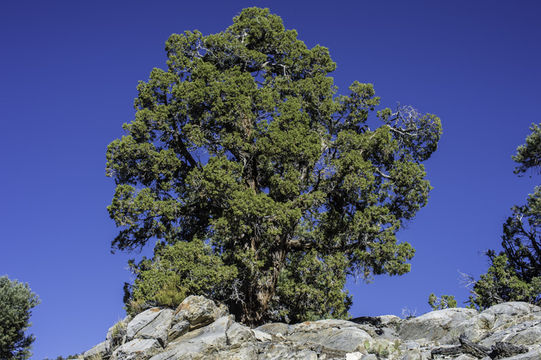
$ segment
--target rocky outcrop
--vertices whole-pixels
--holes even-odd
[[[291,325],[282,323],[271,323],[253,329],[236,322],[224,306],[200,296],[189,296],[176,310],[156,308],[149,309],[130,319],[125,319],[109,329],[106,340],[84,353],[83,360],[141,360],[214,359],[218,360],[239,359],[286,359],[407,360],[445,359],[468,360],[482,359],[533,360],[541,360],[541,308],[527,303],[513,302],[496,305],[482,312],[459,308],[434,311],[413,319],[401,319],[395,316],[361,317],[350,320],[322,320]]]

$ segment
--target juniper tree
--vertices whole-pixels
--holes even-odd
[[[513,215],[508,218],[503,227],[502,246],[510,264],[520,278],[529,283],[536,279],[541,283],[541,186],[536,186],[533,193],[529,195],[526,204],[521,206],[512,207]],[[515,173],[521,176],[530,171],[538,174],[541,169],[541,125],[532,124],[530,128],[531,132],[526,138],[525,143],[517,148],[517,152],[512,159],[519,164],[515,169]],[[537,295],[537,302],[541,302],[541,294],[538,288]]]
[[[541,187],[537,186],[529,196],[525,205],[512,207],[512,214],[503,225],[502,246],[502,251],[489,250],[487,254],[490,264],[489,270],[474,285],[469,302],[474,306],[480,308],[485,308],[495,304],[507,301],[525,301],[541,305]],[[541,126],[533,124],[530,128],[531,132],[527,137],[525,143],[517,148],[517,153],[512,157],[518,164],[514,172],[520,176],[524,175],[527,171],[539,172],[541,164]]]
[[[541,171],[541,125],[532,124],[530,128],[531,132],[526,138],[526,142],[517,148],[517,153],[511,158],[520,165],[515,168],[514,172],[520,176],[524,175],[528,170],[537,171],[537,172]]]
[[[29,321],[32,309],[39,304],[39,299],[30,289],[28,285],[21,283],[16,280],[11,280],[6,276],[0,276],[0,359],[11,360],[17,360],[28,359],[31,355],[30,349],[34,339],[34,335],[24,333],[31,325]]]
[[[309,49],[297,36],[297,31],[285,29],[280,17],[269,13],[268,9],[250,8],[242,11],[223,32],[206,36],[197,30],[171,35],[166,43],[166,69],[154,68],[147,82],[139,82],[135,119],[123,126],[127,134],[109,144],[107,152],[107,174],[115,179],[117,187],[108,211],[121,230],[111,245],[115,249],[128,250],[144,246],[150,240],[165,244],[204,241],[224,265],[234,267],[237,275],[228,286],[230,292],[221,298],[243,322],[253,324],[276,318],[297,320],[322,316],[345,316],[351,300],[343,288],[348,274],[368,278],[378,274],[400,275],[409,271],[414,250],[409,243],[397,241],[396,232],[426,204],[431,187],[422,164],[435,151],[441,132],[440,120],[433,114],[421,114],[409,106],[376,110],[380,103],[372,85],[354,81],[345,95],[339,95],[330,75],[336,68],[327,48],[317,45]]]

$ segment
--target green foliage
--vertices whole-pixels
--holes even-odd
[[[30,327],[29,321],[32,309],[39,304],[39,298],[30,289],[28,285],[19,282],[15,280],[11,281],[6,275],[0,278],[0,359],[15,360],[28,359],[31,355],[30,348],[34,339],[34,335],[25,335],[25,331]]]
[[[348,310],[352,303],[352,299],[344,289],[346,278],[346,270],[348,263],[343,254],[321,255],[313,250],[307,253],[292,255],[282,271],[278,280],[276,295],[277,303],[272,306],[277,312],[276,320],[284,319],[288,322],[314,321],[327,318],[344,319],[349,318]]]
[[[507,256],[509,264],[514,270],[519,278],[527,282],[531,282],[535,277],[541,277],[541,187],[536,187],[533,194],[529,194],[526,205],[512,207],[513,215],[507,219],[503,226],[503,232],[502,241],[503,253]]]
[[[541,129],[540,125],[533,124],[530,128],[531,134],[527,136],[525,144],[521,145],[517,148],[517,153],[512,157],[515,162],[520,163],[513,171],[517,174],[524,174],[527,170],[531,169],[539,171],[541,166]]]
[[[453,295],[443,295],[439,298],[433,293],[432,292],[429,296],[428,301],[429,306],[434,310],[440,310],[448,308],[456,308],[457,306],[457,302]]]
[[[109,348],[113,349],[116,348],[124,343],[127,331],[127,327],[128,323],[127,319],[121,320],[114,324],[110,330],[110,339]],[[132,307],[126,306],[128,312],[137,312]],[[130,294],[125,287],[126,292],[125,296],[129,299]],[[109,339],[109,333],[108,336]]]
[[[285,29],[280,18],[267,9],[251,8],[242,11],[225,31],[205,36],[197,31],[171,35],[166,43],[167,69],[152,69],[148,82],[139,82],[135,120],[123,126],[127,134],[108,146],[106,172],[118,184],[108,213],[121,230],[112,245],[115,249],[128,250],[144,246],[152,238],[170,245],[202,238],[211,245],[213,254],[238,273],[226,293],[198,284],[197,289],[222,298],[241,321],[253,324],[280,316],[298,320],[332,314],[344,317],[351,301],[342,288],[346,275],[357,275],[367,279],[380,274],[400,275],[409,271],[414,249],[407,243],[397,243],[396,232],[427,203],[430,186],[422,164],[436,148],[441,132],[440,120],[434,115],[419,113],[409,106],[375,111],[380,102],[371,84],[353,82],[347,94],[339,96],[330,74],[336,67],[327,48],[318,45],[310,49],[298,39],[296,31]],[[324,274],[306,271],[296,274],[296,266],[319,272],[329,271],[338,276],[332,281]],[[163,286],[175,287],[175,280],[156,279]],[[332,300],[319,296],[328,285]],[[297,291],[308,299],[301,301]],[[151,266],[144,262],[139,267]]]
[[[541,277],[536,277],[529,281],[526,281],[521,278],[514,267],[510,263],[506,255],[502,254],[496,256],[491,252],[490,257],[491,265],[486,274],[481,275],[479,280],[475,282],[472,293],[468,301],[472,307],[479,309],[485,309],[496,304],[509,301],[524,301],[532,303],[539,303],[539,297],[541,293]]]
[[[220,297],[217,293],[225,291],[225,287],[232,282],[237,275],[236,267],[224,265],[220,257],[212,253],[212,249],[199,240],[195,239],[189,242],[179,242],[169,246],[162,244],[155,248],[153,259],[144,259],[136,265],[132,260],[129,265],[136,276],[134,285],[126,288],[128,292],[125,297],[125,301],[128,314],[134,315],[148,307],[157,306],[177,307],[188,295],[201,294],[213,298]]]
[[[512,214],[503,225],[502,246],[503,250],[498,254],[492,249],[487,252],[491,265],[487,273],[483,275],[475,284],[469,301],[472,306],[479,308],[485,308],[504,301],[525,301],[541,305],[541,187],[534,188],[534,193],[529,195],[525,205],[512,207]],[[517,147],[517,154],[512,157],[519,164],[515,170],[515,174],[524,174],[529,168],[538,170],[541,163],[541,126],[533,124],[530,128],[532,132],[526,139],[526,143]]]

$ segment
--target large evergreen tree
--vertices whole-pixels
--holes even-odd
[[[39,299],[30,289],[27,284],[21,283],[15,280],[11,281],[6,275],[0,278],[0,359],[5,360],[21,360],[30,358],[31,353],[30,349],[35,337],[24,333],[30,325],[29,321],[32,309],[39,304]]]
[[[487,273],[481,276],[472,289],[473,295],[470,299],[470,303],[479,308],[485,308],[498,303],[508,301],[525,301],[541,305],[541,186],[534,188],[534,193],[529,195],[525,205],[512,207],[512,214],[503,225],[502,246],[503,250],[498,253],[491,249],[487,253],[491,264]],[[527,136],[525,144],[518,146],[516,154],[512,157],[518,164],[514,172],[520,176],[530,171],[534,173],[539,171],[541,167],[541,127],[535,124],[530,128],[531,134]]]
[[[408,272],[414,251],[410,244],[397,242],[396,233],[427,201],[430,188],[422,162],[428,159],[436,148],[441,132],[440,120],[433,114],[422,115],[408,106],[374,111],[380,102],[371,84],[353,82],[347,95],[339,96],[330,74],[336,68],[327,48],[318,45],[310,49],[298,39],[296,30],[285,30],[281,18],[264,9],[250,8],[242,11],[224,32],[205,36],[197,31],[171,35],[166,43],[167,69],[152,69],[149,81],[139,83],[135,120],[123,126],[127,134],[109,145],[107,152],[107,174],[115,179],[117,187],[108,212],[121,229],[113,244],[114,249],[127,250],[143,246],[151,239],[167,244],[202,241],[209,245],[224,266],[235,268],[236,277],[227,287],[229,293],[218,292],[234,314],[246,323],[255,324],[270,319],[299,320],[321,316],[345,316],[351,300],[343,290],[347,274],[368,278],[380,274],[400,275]]]

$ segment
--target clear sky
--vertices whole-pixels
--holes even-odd
[[[460,281],[459,271],[477,276],[487,270],[486,248],[499,248],[502,225],[512,205],[523,203],[540,178],[515,177],[511,156],[528,133],[529,124],[541,121],[541,1],[416,1],[318,1],[314,0],[222,1],[136,0],[126,1],[20,0],[0,2],[0,230],[0,274],[28,283],[43,301],[32,313],[35,360],[82,352],[104,340],[107,329],[124,316],[121,285],[130,279],[125,262],[138,254],[110,254],[110,243],[117,231],[106,211],[114,190],[113,180],[105,177],[105,152],[107,144],[123,134],[121,124],[134,118],[133,101],[138,80],[146,80],[151,68],[165,66],[164,42],[171,33],[197,29],[208,35],[225,29],[242,8],[250,6],[268,7],[283,18],[286,27],[298,29],[299,37],[311,47],[318,44],[328,47],[338,67],[333,76],[342,91],[354,80],[373,83],[383,105],[393,107],[399,102],[441,116],[444,133],[438,150],[425,166],[434,189],[428,204],[398,237],[409,242],[417,249],[410,274],[400,277],[377,277],[372,284],[349,282],[348,288],[354,299],[351,315],[401,314],[404,307],[419,314],[428,311],[427,298],[430,293],[455,295],[461,304],[469,294]]]

